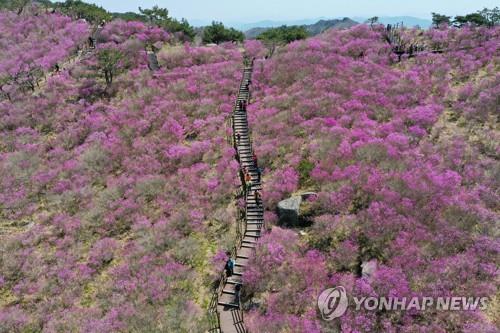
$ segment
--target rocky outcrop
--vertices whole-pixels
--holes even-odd
[[[278,213],[279,219],[279,224],[284,226],[291,227],[303,227],[311,223],[301,215],[301,206],[304,200],[306,200],[318,194],[311,192],[306,192],[301,194],[293,196],[287,199],[280,201],[277,206]]]
[[[155,53],[151,51],[147,51],[148,66],[151,71],[156,71],[160,69],[159,63],[158,62],[157,57]]]
[[[293,197],[283,200],[278,203],[278,210],[279,222],[281,225],[292,226],[298,226],[299,222],[300,205],[302,201],[302,196],[293,196]]]

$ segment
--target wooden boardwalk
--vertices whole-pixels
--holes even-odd
[[[257,203],[255,196],[255,190],[262,190],[261,180],[257,172],[258,167],[253,158],[253,150],[251,136],[248,123],[246,108],[239,103],[248,103],[250,98],[250,93],[249,88],[252,72],[252,66],[248,66],[244,68],[243,77],[240,86],[237,101],[232,116],[231,123],[233,130],[233,141],[237,150],[241,172],[245,167],[251,176],[252,182],[251,188],[245,192],[245,212],[244,221],[240,235],[235,251],[236,264],[234,270],[234,274],[227,278],[223,278],[217,304],[217,311],[219,318],[219,332],[226,333],[239,333],[246,332],[243,321],[243,314],[240,308],[240,303],[239,294],[237,286],[242,287],[242,276],[249,259],[253,254],[256,243],[260,236],[264,221],[263,218],[263,207],[261,202]]]

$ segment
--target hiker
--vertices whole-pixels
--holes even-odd
[[[258,206],[262,206],[262,198],[260,190],[256,190],[254,191],[255,193],[255,197],[256,205]]]
[[[55,72],[59,72],[60,70],[60,68],[58,64],[56,62],[55,67]]]
[[[226,254],[228,257],[225,266],[226,275],[229,277],[233,275],[234,271],[234,267],[235,263],[231,256],[231,254],[228,250],[226,253]]]
[[[244,173],[245,181],[245,189],[247,193],[251,190],[252,185],[252,181],[251,176],[247,170],[246,169]]]
[[[256,168],[256,170],[259,183],[260,182],[261,182],[262,173],[262,169],[259,167]]]
[[[253,162],[255,167],[257,167],[258,161],[257,157],[255,153],[253,153],[252,158]]]
[[[241,284],[239,283],[235,285],[235,303],[239,305],[240,303],[241,286]]]
[[[90,35],[88,38],[88,42],[89,48],[94,48],[94,41],[92,37]]]
[[[242,108],[242,100],[239,100],[238,103],[238,108],[241,112]]]
[[[240,133],[236,133],[236,141],[239,146],[240,142],[241,137]]]

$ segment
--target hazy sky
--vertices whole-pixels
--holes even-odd
[[[380,16],[400,16],[405,15],[426,18],[430,18],[430,13],[435,12],[453,15],[468,13],[476,11],[485,7],[492,8],[499,5],[498,0],[355,0],[254,0],[247,1],[233,0],[103,0],[85,0],[98,4],[111,11],[137,11],[137,7],[149,8],[156,4],[169,10],[172,16],[179,18],[183,17],[193,20],[243,21],[248,22],[259,20],[279,20],[310,19],[320,17],[326,17],[331,18],[348,16],[349,17],[359,16],[363,17]]]

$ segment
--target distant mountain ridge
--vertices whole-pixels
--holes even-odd
[[[335,18],[329,17],[319,17],[311,19],[291,20],[281,20],[277,21],[271,20],[263,20],[255,22],[227,21],[223,20],[223,22],[226,26],[234,28],[241,31],[247,31],[256,28],[263,28],[278,27],[284,25],[290,26],[291,25],[315,25],[318,21],[343,20],[339,17]],[[379,16],[379,22],[383,24],[393,24],[402,22],[407,26],[415,26],[417,25],[423,28],[427,28],[432,25],[432,21],[429,19],[410,16]],[[191,24],[197,27],[207,26],[211,24],[211,21],[203,20],[190,20]],[[369,18],[367,17],[351,17],[351,20],[361,23],[365,22]]]
[[[393,24],[402,23],[406,26],[410,27],[419,26],[424,29],[430,27],[432,24],[432,20],[428,19],[421,18],[409,16],[397,16],[393,17],[379,17],[379,22],[385,25],[390,24],[395,25]],[[364,22],[369,18],[361,17],[353,17],[353,19],[359,22]]]
[[[331,28],[341,29],[349,28],[359,23],[349,18],[346,17],[342,19],[333,19],[329,20],[325,19],[322,19],[313,24],[296,24],[299,25],[304,25],[309,34],[313,36],[321,33]],[[244,32],[247,39],[251,39],[255,38],[262,33],[271,28],[272,27],[255,27]]]
[[[321,20],[311,25],[306,26],[306,30],[312,35],[316,35],[321,33],[331,28],[340,29],[346,29],[358,24],[360,23],[346,17],[342,19],[325,20]]]

